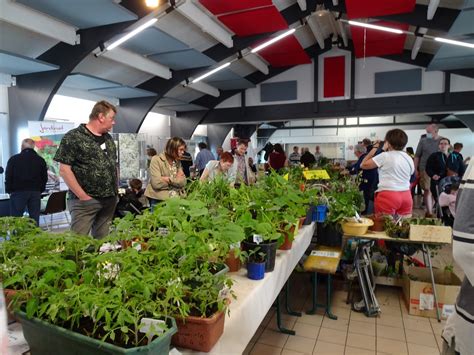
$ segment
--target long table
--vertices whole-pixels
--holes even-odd
[[[210,352],[201,354],[221,354],[219,355],[241,354],[244,350],[254,334],[299,261],[310,244],[316,224],[312,223],[311,225],[303,226],[295,237],[291,250],[285,251],[278,250],[275,265],[274,271],[270,273],[266,273],[263,280],[256,281],[248,279],[246,275],[246,269],[242,268],[239,272],[229,274],[234,282],[233,290],[238,299],[232,301],[229,307],[230,314],[226,314],[223,334],[219,340]],[[183,349],[179,350],[185,354],[199,354],[199,353]]]

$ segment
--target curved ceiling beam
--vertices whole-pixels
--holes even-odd
[[[43,120],[49,105],[52,99],[66,78],[78,64],[92,52],[100,43],[109,39],[126,29],[133,21],[130,21],[121,23],[81,30],[79,32],[81,36],[81,44],[73,46],[62,42],[53,47],[36,59],[60,66],[59,70],[23,75],[17,76],[16,81],[17,86],[9,88],[10,123],[9,128],[11,138],[10,143],[10,150],[12,153],[19,150],[21,137],[18,137],[18,132],[26,128],[28,120]]]

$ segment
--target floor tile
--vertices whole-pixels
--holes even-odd
[[[342,331],[347,332],[348,327],[349,323],[349,320],[347,319],[338,318],[337,320],[334,320],[327,317],[324,317],[322,325],[322,327],[332,329],[338,330]]]
[[[312,315],[310,315],[303,313],[302,316],[297,319],[296,323],[302,323],[311,325],[320,326],[322,323],[324,317],[323,316],[318,314]]]
[[[377,340],[377,352],[382,352],[388,354],[408,354],[408,351],[406,342],[402,341],[387,339],[378,337]]]
[[[376,320],[377,325],[383,325],[395,327],[403,328],[403,323],[402,316],[387,315],[381,314]]]
[[[349,308],[336,307],[332,307],[331,310],[334,315],[338,317],[338,319],[350,319],[351,309]]]
[[[409,343],[421,345],[429,347],[433,347],[437,348],[436,338],[435,340],[433,333],[425,333],[427,332],[408,330],[410,331],[406,331],[407,344],[408,343]]]
[[[304,353],[291,350],[285,349],[283,349],[281,353],[281,355],[303,355],[312,354],[310,353]]]
[[[429,321],[410,319],[403,319],[404,327],[407,331],[407,332],[412,330],[425,332],[429,333],[433,333],[433,331],[431,325]]]
[[[320,327],[308,324],[302,323],[297,322],[294,326],[293,329],[296,333],[295,335],[313,339],[317,339],[319,332]]]
[[[322,355],[344,355],[344,352],[345,346],[343,345],[336,344],[318,340],[314,349],[313,354]]]
[[[405,342],[406,338],[405,337],[405,331],[403,328],[386,326],[377,324],[377,328],[376,331],[377,337],[380,337],[388,339],[403,341]]]
[[[316,341],[315,339],[311,339],[295,335],[296,336],[290,336],[284,347],[284,349],[292,350],[306,354],[312,354]]]
[[[376,347],[376,339],[374,336],[370,336],[351,333],[349,333],[347,337],[346,346],[354,347],[357,348],[373,350],[375,351]]]
[[[381,306],[381,314],[386,315],[402,316],[402,312],[400,306],[395,307],[391,307]]]
[[[257,340],[258,343],[274,346],[278,347],[283,348],[289,336],[290,335],[284,334],[279,331],[269,329],[265,329],[262,334]]]
[[[409,355],[440,355],[439,351],[437,347],[429,347],[421,345],[416,344],[408,343],[408,349]]]
[[[373,350],[357,348],[349,346],[346,346],[344,355],[375,355],[375,351]]]
[[[356,312],[352,311],[350,316],[350,320],[355,320],[370,323],[374,323],[375,325],[375,317],[367,317],[364,313]]]
[[[351,320],[349,324],[349,333],[361,334],[364,335],[375,336],[375,333],[376,325],[370,323],[353,320]]]
[[[321,328],[319,333],[318,340],[319,341],[320,340],[326,342],[338,344],[343,345],[345,346],[347,333],[342,331],[335,330],[326,328]]]
[[[277,355],[281,354],[282,349],[277,347],[266,345],[267,344],[256,343],[254,347],[252,349],[250,353],[252,355]]]
[[[289,329],[292,329],[293,325],[294,327],[296,317],[291,317],[293,318],[285,318],[287,319],[282,318],[281,323],[282,327]],[[274,316],[269,323],[268,322],[267,329],[269,329],[278,330],[276,316]]]

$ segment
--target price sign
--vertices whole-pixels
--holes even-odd
[[[314,250],[311,252],[311,256],[315,256],[333,258],[338,258],[340,254],[339,252],[335,252],[318,250]]]
[[[253,236],[253,242],[257,244],[259,244],[263,242],[263,237],[261,235],[255,234]]]
[[[330,177],[326,170],[320,169],[316,170],[312,170],[304,171],[303,173],[304,177],[308,180],[328,180],[331,178]]]

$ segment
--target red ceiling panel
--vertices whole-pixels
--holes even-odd
[[[405,13],[413,12],[415,6],[416,0],[347,0],[345,1],[348,17],[349,19],[364,18],[387,15]]]
[[[282,30],[288,28],[288,24],[275,6],[269,7],[226,15],[219,16],[218,19],[232,31],[237,35],[241,36],[245,36]]]
[[[200,3],[215,15],[239,11],[246,10],[258,7],[269,6],[273,5],[271,0],[240,0],[236,1],[234,0],[230,1],[222,0],[200,0]]]
[[[353,40],[356,58],[360,58],[374,56],[380,56],[392,54],[399,54],[403,52],[406,38],[406,34],[395,34],[378,30],[367,29],[356,26],[350,26]],[[408,30],[408,25],[381,21],[372,23],[377,25],[394,28],[402,30]],[[364,40],[364,31],[366,31],[366,37]]]
[[[312,63],[310,58],[301,46],[295,36],[291,35],[258,52],[261,56],[273,66],[276,67],[281,67]]]

